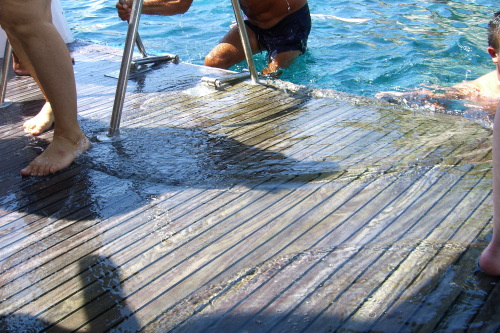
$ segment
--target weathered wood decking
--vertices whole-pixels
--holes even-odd
[[[199,78],[226,72],[184,64],[167,64],[129,81],[120,136],[112,140],[99,140],[107,133],[117,80],[104,75],[118,71],[121,51],[94,45],[82,45],[74,51],[82,128],[94,140],[94,147],[67,170],[49,177],[22,179],[17,173],[46,145],[51,133],[33,139],[22,132],[22,123],[42,106],[41,95],[31,78],[14,77],[9,81],[7,97],[15,103],[0,111],[2,167],[0,173],[0,331],[100,331],[193,332],[327,332],[500,331],[497,279],[475,272],[475,263],[491,232],[491,131],[469,120],[456,116],[416,113],[363,98],[313,97],[309,94],[244,83],[218,90],[201,85]]]

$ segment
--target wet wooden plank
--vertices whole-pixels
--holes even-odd
[[[223,71],[185,64],[166,64],[129,80],[119,138],[104,140],[113,104],[116,79],[105,75],[119,69],[120,51],[97,45],[80,45],[74,49],[80,121],[95,146],[68,169],[50,177],[23,179],[17,173],[50,140],[50,132],[35,140],[21,132],[22,122],[42,107],[41,95],[30,78],[11,77],[7,96],[15,101],[14,106],[0,111],[0,144],[4,158],[0,175],[0,326],[52,331],[77,330],[99,332],[110,328],[122,330],[210,332],[354,330],[430,330],[438,328],[497,327],[495,322],[484,324],[490,310],[483,289],[471,288],[469,280],[486,283],[483,276],[473,275],[474,264],[491,224],[491,131],[464,118],[409,112],[365,98],[346,96],[317,97],[302,89],[284,91],[274,86],[239,84],[218,90],[199,84],[202,76],[228,75]],[[465,317],[460,313],[469,296],[477,302]],[[486,292],[494,294],[496,289],[490,286]],[[446,300],[438,306],[432,299]]]

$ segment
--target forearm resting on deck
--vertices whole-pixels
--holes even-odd
[[[167,16],[185,13],[191,6],[193,0],[144,0],[143,2],[142,13],[150,15],[162,15]],[[119,17],[123,20],[129,20],[133,2],[132,0],[122,0],[124,1],[119,1],[116,5],[118,12]]]

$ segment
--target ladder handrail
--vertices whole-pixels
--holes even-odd
[[[132,7],[131,16],[128,28],[125,46],[123,54],[113,108],[108,135],[110,137],[116,135],[119,131],[121,117],[127,85],[128,78],[130,73],[133,53],[134,49],[134,43],[138,40],[138,46],[142,54],[146,54],[138,33],[138,27],[143,4],[143,0],[134,0]],[[239,0],[231,0],[239,30],[240,36],[253,83],[258,83],[258,77],[252,55],[251,47],[240,7]]]
[[[249,67],[250,75],[253,83],[258,83],[258,77],[255,65],[252,54],[251,47],[246,28],[242,14],[240,5],[238,0],[231,0],[236,19],[239,32],[243,47],[247,63]]]
[[[132,6],[131,17],[128,28],[125,46],[122,59],[113,108],[108,136],[114,136],[119,130],[125,94],[126,92],[134,48],[134,44],[137,37],[138,26],[142,10],[143,0],[135,0]]]

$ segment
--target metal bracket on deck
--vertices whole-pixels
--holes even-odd
[[[130,70],[135,73],[145,71],[150,69],[144,65],[154,63],[159,63],[167,61],[171,61],[177,63],[179,60],[179,56],[171,54],[165,54],[161,56],[148,56],[140,35],[137,33],[135,40],[135,44],[143,57],[138,59],[133,59],[130,66],[131,66]]]
[[[207,77],[203,77],[202,76],[201,81],[207,85],[215,87],[216,89],[220,89],[226,85],[230,85],[247,79],[251,77],[251,76],[250,72],[246,71],[242,71],[244,72],[232,74],[221,77],[215,78]]]
[[[0,85],[0,108],[4,108],[7,107],[13,103],[9,101],[5,101],[8,74],[12,59],[12,48],[7,38],[6,40],[4,54],[2,70],[2,75]]]
[[[179,56],[171,54],[164,54],[160,56],[148,56],[141,58],[133,59],[130,64],[130,73],[128,78],[131,79],[138,75],[153,69],[147,65],[150,64],[157,64],[169,61],[169,62],[178,63],[179,61]],[[117,79],[119,79],[120,75],[120,70],[105,74],[105,76]]]
[[[179,60],[179,56],[177,55],[169,54],[165,54],[161,56],[149,56],[142,58],[136,59],[131,62],[131,71],[138,71],[146,64],[153,63],[157,63],[167,61],[178,62]]]

